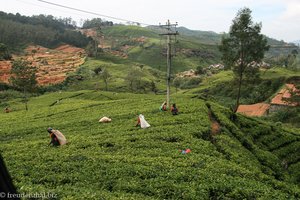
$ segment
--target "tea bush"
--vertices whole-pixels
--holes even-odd
[[[62,92],[48,93],[38,97],[32,97],[29,102],[29,112],[24,111],[23,105],[18,101],[9,102],[14,111],[10,113],[0,113],[0,150],[19,193],[36,193],[48,192],[56,194],[58,199],[284,199],[288,198],[295,199],[300,198],[299,179],[299,160],[290,159],[291,163],[288,169],[281,168],[280,163],[285,156],[292,155],[298,156],[298,136],[293,130],[277,129],[272,133],[269,124],[255,120],[253,121],[238,115],[236,121],[232,121],[230,111],[217,104],[193,98],[187,95],[173,95],[170,100],[178,105],[180,115],[174,116],[168,111],[163,113],[158,109],[166,96],[144,94],[114,93],[84,90],[76,92]],[[69,141],[67,145],[56,148],[49,147],[49,135],[46,130],[48,126],[61,131]],[[211,133],[211,123],[207,103],[220,125],[220,132],[204,141],[203,136]],[[146,120],[150,123],[151,127],[144,129],[135,126],[139,113],[144,114]],[[268,147],[260,138],[273,134],[280,138],[285,138],[283,143],[266,138],[271,143]],[[111,123],[101,124],[97,121],[104,116],[108,116],[113,119]],[[191,149],[190,153],[182,155],[182,150]]]

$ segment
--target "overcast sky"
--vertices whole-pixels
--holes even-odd
[[[178,22],[178,26],[183,26],[193,30],[213,31],[218,33],[223,32],[228,32],[233,19],[236,15],[239,9],[243,7],[249,7],[252,11],[253,22],[262,22],[262,33],[268,36],[279,40],[283,40],[288,42],[300,40],[300,0],[207,0],[116,0],[44,0],[46,1],[58,4],[88,11],[100,14],[142,23],[156,25],[160,23],[164,24],[169,18],[172,23]],[[91,19],[99,16],[84,13],[52,5],[36,0],[0,0],[0,10],[5,12],[18,13],[28,16],[42,14],[52,15],[56,17],[72,17],[79,25],[80,19]],[[107,17],[106,20],[117,22],[121,22]]]

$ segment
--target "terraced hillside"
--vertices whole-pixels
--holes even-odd
[[[232,115],[227,109],[213,102],[206,102],[193,96],[172,96],[172,102],[176,102],[179,108],[180,114],[173,117],[170,112],[161,112],[157,109],[165,97],[158,95],[141,95],[92,91],[80,91],[76,92],[63,92],[51,93],[30,99],[28,112],[24,111],[20,99],[10,102],[13,113],[1,113],[0,130],[1,151],[16,186],[21,193],[49,192],[56,194],[59,199],[245,199],[300,199],[299,153],[300,141],[299,130],[288,129],[278,124],[272,124],[238,115]],[[50,126],[64,133],[69,142],[66,146],[55,148],[48,147],[49,138],[46,128]],[[145,129],[135,127],[137,115],[143,113],[152,127]],[[112,123],[101,124],[97,121],[104,116],[112,117]],[[191,148],[191,153],[183,154],[181,150]]]
[[[37,46],[28,46],[25,50],[23,55],[15,55],[13,59],[19,59],[19,58],[27,60],[31,62],[33,66],[37,67],[38,71],[36,75],[37,76],[37,80],[40,85],[57,84],[62,82],[67,78],[67,73],[76,71],[78,67],[84,63],[86,55],[84,49],[75,47],[70,45],[61,45],[55,49],[51,49],[45,48],[41,46],[35,45]],[[10,70],[12,65],[12,61],[0,61],[0,81],[7,83],[9,79],[10,75]]]
[[[102,36],[99,40],[99,46],[104,49],[104,51],[110,52],[115,55],[128,59],[132,61],[151,66],[151,67],[165,71],[166,61],[166,38],[164,38],[159,35],[164,30],[154,30],[150,28],[146,28],[135,26],[122,26],[105,27],[102,30]],[[200,65],[204,67],[220,62],[220,53],[216,44],[206,43],[205,41],[196,39],[193,37],[179,35],[176,42],[173,43],[172,50],[173,57],[172,64],[172,69],[174,73],[190,69],[194,69]],[[87,35],[92,35],[91,31],[87,31]]]

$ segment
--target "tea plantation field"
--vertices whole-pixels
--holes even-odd
[[[190,95],[174,95],[171,100],[178,105],[180,115],[172,116],[170,112],[161,112],[157,109],[164,100],[164,96],[105,92],[84,90],[75,92],[61,92],[51,93],[29,99],[29,112],[24,111],[24,105],[18,100],[10,102],[13,113],[0,113],[0,150],[9,171],[19,192],[28,194],[48,192],[56,194],[57,199],[190,199],[300,199],[300,139],[299,130],[288,129],[279,124],[269,124],[261,120],[232,115],[227,109],[213,102],[207,102]],[[57,148],[47,146],[50,140],[47,127],[60,130],[67,138],[69,144]],[[146,129],[135,127],[137,117],[141,112],[152,127]],[[113,119],[111,123],[101,124],[97,121],[105,115]],[[218,131],[212,134],[211,129],[212,121],[216,121],[220,126]],[[190,153],[182,155],[181,150],[191,149]]]

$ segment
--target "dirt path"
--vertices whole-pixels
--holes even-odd
[[[211,132],[212,136],[217,135],[219,132],[220,134],[220,124],[216,121],[211,120]]]
[[[208,107],[209,111],[208,112],[209,118],[211,122],[211,135],[212,137],[218,134],[219,132],[220,134],[220,125],[219,123],[215,118],[212,113],[211,109]]]

